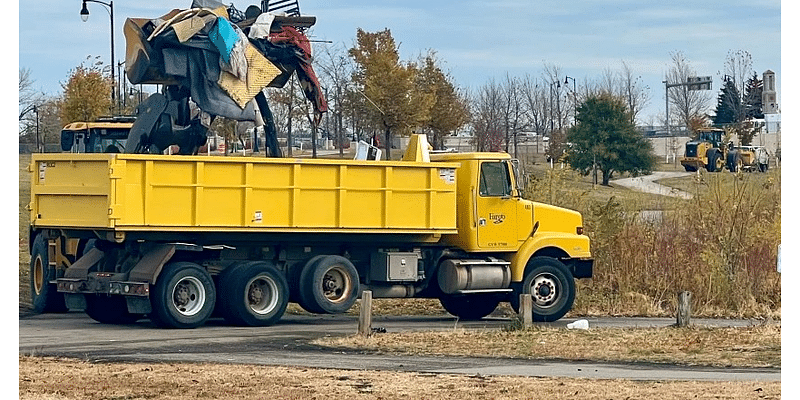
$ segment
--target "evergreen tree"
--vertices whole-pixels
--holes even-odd
[[[720,92],[716,109],[716,114],[713,119],[713,123],[716,125],[722,125],[740,122],[743,118],[741,98],[735,84],[732,80],[726,80]]]
[[[655,161],[652,144],[640,134],[636,130],[624,101],[607,93],[593,95],[577,108],[576,123],[567,133],[567,141],[572,143],[569,153],[570,166],[584,175],[588,175],[595,168],[602,173],[602,184],[607,186],[614,172],[628,172],[635,175],[649,172],[653,167]]]
[[[744,98],[745,118],[764,119],[762,100],[763,86],[763,81],[759,79],[757,74],[755,74],[748,80],[746,88],[746,93]]]

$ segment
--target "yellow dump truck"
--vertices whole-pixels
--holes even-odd
[[[575,294],[574,278],[591,278],[593,263],[587,238],[580,213],[522,199],[516,162],[506,153],[429,154],[424,136],[414,136],[402,161],[248,158],[130,154],[34,154],[31,163],[31,290],[35,311],[82,309],[92,318],[103,323],[126,324],[146,317],[161,327],[196,328],[215,314],[238,326],[264,326],[278,322],[291,300],[312,313],[343,313],[352,306],[363,290],[371,290],[375,298],[438,297],[447,311],[463,319],[479,319],[491,313],[501,301],[509,301],[518,308],[520,294],[531,293],[535,321],[556,321],[571,309]]]

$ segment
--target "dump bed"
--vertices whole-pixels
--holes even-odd
[[[31,163],[31,223],[34,228],[48,227],[122,231],[224,231],[448,234],[456,232],[456,187],[455,172],[458,164],[433,162],[330,160],[116,154],[34,154]]]

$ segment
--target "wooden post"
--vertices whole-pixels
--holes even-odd
[[[691,312],[691,292],[683,291],[678,294],[677,322],[677,326],[682,327],[688,326],[690,324]]]
[[[371,312],[372,304],[372,293],[369,289],[362,292],[360,314],[359,319],[358,334],[361,336],[369,336],[371,333],[371,324],[372,316]]]
[[[519,313],[523,323],[523,329],[528,329],[532,327],[533,323],[532,302],[532,298],[531,294],[520,294],[520,304]]]

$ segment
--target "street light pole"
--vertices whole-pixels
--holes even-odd
[[[115,91],[116,93],[116,83],[114,67],[115,60],[114,45],[114,25],[113,4],[113,0],[111,0],[107,3],[99,0],[82,0],[82,8],[80,12],[80,15],[83,22],[88,21],[89,13],[86,2],[90,2],[97,3],[108,7],[110,18],[110,32],[111,54],[110,66],[111,66],[112,89],[111,93],[112,103],[112,114],[114,111],[116,100]]]
[[[573,83],[573,112],[574,124],[578,123],[577,122],[576,114],[577,106],[576,84],[576,80],[572,77],[566,76],[565,82],[565,86],[568,85],[569,80],[571,79]]]

